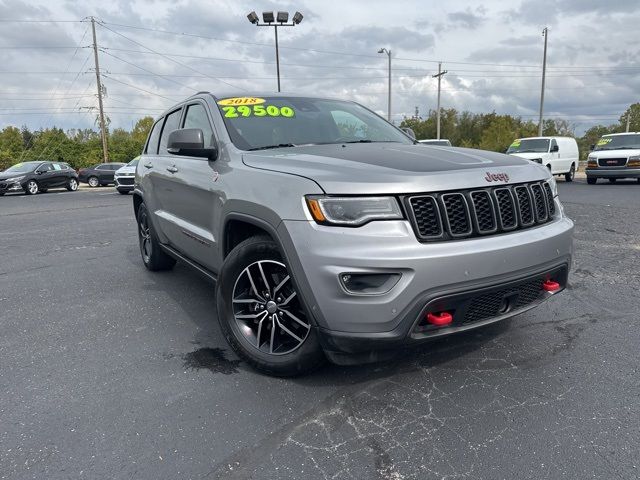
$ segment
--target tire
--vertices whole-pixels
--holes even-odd
[[[565,181],[568,182],[572,182],[575,176],[575,164],[572,163],[571,167],[569,172],[565,173]]]
[[[608,181],[613,184],[614,183],[616,183],[617,179],[615,178],[609,178]]]
[[[125,190],[118,190],[120,189],[116,190],[119,191],[117,192],[123,195],[128,195],[129,192]]]
[[[596,184],[597,181],[597,177],[587,177],[587,183],[591,185]]]
[[[25,193],[29,195],[36,195],[40,190],[38,185],[36,181],[34,180],[30,180],[25,187]]]
[[[88,178],[87,183],[88,183],[90,187],[94,188],[99,186],[100,183],[99,182],[98,178],[94,176],[92,176]]]
[[[310,372],[322,365],[326,360],[319,342],[317,330],[313,325],[275,242],[268,237],[258,236],[246,240],[234,248],[225,260],[221,270],[216,289],[217,312],[221,329],[229,344],[237,355],[258,371],[275,376],[294,376]]]
[[[149,214],[144,203],[139,206],[137,216],[138,230],[138,234],[140,250],[143,262],[146,268],[151,271],[158,271],[169,270],[173,268],[176,262],[174,258],[165,253],[161,248],[149,218]]]
[[[76,191],[78,188],[78,181],[74,178],[70,178],[66,186],[66,189],[69,191]]]

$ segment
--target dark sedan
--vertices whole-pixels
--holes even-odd
[[[90,187],[105,186],[111,184],[115,184],[114,175],[116,170],[127,164],[114,162],[112,163],[102,163],[89,168],[79,170],[78,174],[80,182],[87,183]]]
[[[49,189],[58,188],[65,188],[70,191],[75,191],[78,187],[78,175],[68,164],[61,162],[37,161],[31,161],[16,164],[0,173],[0,197],[6,193],[17,192],[23,191],[30,195],[34,195],[40,192],[45,192]]]

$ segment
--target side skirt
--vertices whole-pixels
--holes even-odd
[[[208,280],[213,283],[217,283],[217,275],[212,272],[203,266],[196,262],[183,255],[173,248],[165,244],[161,244],[161,248],[168,254],[177,260],[187,265],[199,273]]]

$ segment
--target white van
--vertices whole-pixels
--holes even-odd
[[[575,139],[571,137],[530,137],[526,138],[517,139],[511,144],[506,153],[524,158],[541,164],[547,166],[553,175],[558,175],[564,174],[566,181],[572,181],[579,163],[579,153],[577,144]]]

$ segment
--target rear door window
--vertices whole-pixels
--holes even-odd
[[[153,127],[148,140],[147,146],[144,153],[154,154],[158,154],[158,145],[160,134],[162,127],[163,119],[160,119]]]
[[[181,108],[167,115],[162,131],[160,139],[160,144],[158,152],[159,155],[165,155],[168,153],[167,150],[168,138],[171,132],[178,129],[180,120],[181,112]]]

